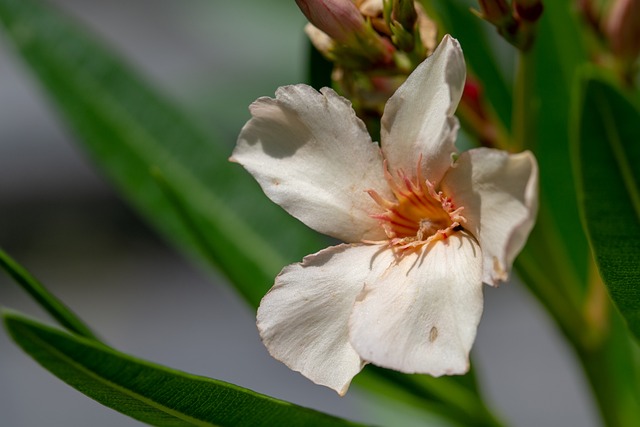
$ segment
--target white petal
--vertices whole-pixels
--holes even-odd
[[[500,282],[507,280],[513,261],[524,245],[535,221],[538,205],[538,168],[535,158],[531,152],[512,154],[499,150],[484,148],[478,148],[462,153],[453,168],[446,174],[442,183],[442,188],[447,195],[452,198],[456,205],[465,207],[461,214],[468,220],[464,227],[479,240],[484,259],[483,281],[494,286]]]
[[[326,54],[334,47],[335,43],[333,39],[328,35],[310,23],[305,26],[304,30],[307,36],[310,40],[314,47],[320,52]]]
[[[474,341],[483,306],[482,285],[481,279],[482,265],[480,248],[472,237],[461,233],[457,233],[445,240],[436,241],[423,252],[403,257],[397,265],[388,253],[385,260],[390,264],[385,272],[372,282],[368,282],[356,302],[350,321],[350,337],[352,345],[364,360],[380,366],[408,373],[427,373],[435,376],[466,373],[469,367],[469,352]],[[382,256],[375,262],[383,262]]]
[[[382,13],[384,5],[382,0],[364,0],[360,2],[359,9],[362,14],[369,17],[376,17]]]
[[[289,265],[282,270],[273,287],[262,300],[257,314],[257,324],[263,341],[272,356],[316,383],[332,388],[342,395],[346,392],[353,376],[361,370],[363,363],[348,341],[348,320],[356,298],[370,274],[371,260],[381,247],[374,245],[339,245],[305,257],[302,263]]]
[[[324,88],[320,93],[307,85],[293,85],[279,88],[274,99],[264,97],[257,100],[250,107],[253,118],[243,127],[231,160],[240,163],[254,176],[268,196],[291,214],[315,230],[348,242],[358,242],[363,239],[382,239],[384,235],[376,220],[369,216],[380,209],[365,191],[373,188],[386,197],[387,184],[384,178],[380,150],[371,140],[364,125],[356,116],[349,102],[330,89]]]
[[[418,159],[422,156],[423,175],[437,185],[451,163],[451,154],[457,152],[454,144],[459,126],[457,120],[453,115],[461,97],[466,77],[466,69],[462,51],[457,41],[449,36],[445,36],[435,52],[415,69],[405,82],[387,102],[382,119],[381,128],[381,146],[391,170],[402,169],[409,175],[415,171]]]

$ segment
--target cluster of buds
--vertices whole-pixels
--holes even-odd
[[[415,0],[295,0],[299,7],[310,22],[304,29],[315,48],[334,64],[332,79],[340,92],[351,100],[358,115],[366,121],[379,119],[386,101],[420,62],[426,58],[436,47],[437,27]]]
[[[479,0],[480,11],[476,12],[478,16],[495,26],[498,32],[510,43],[522,51],[526,51],[532,46],[535,32],[535,25],[542,14],[543,10],[542,0],[514,0],[510,3],[505,0]]]

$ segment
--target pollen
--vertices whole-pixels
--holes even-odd
[[[444,240],[461,229],[466,220],[461,214],[464,208],[455,206],[454,202],[441,191],[437,191],[432,183],[427,179],[423,179],[419,160],[416,172],[413,178],[408,177],[403,170],[398,170],[395,177],[388,170],[386,160],[383,166],[386,180],[396,200],[387,200],[374,190],[366,190],[372,198],[385,212],[371,215],[377,219],[387,235],[388,243],[397,253],[402,254],[406,251],[415,250],[435,240]]]

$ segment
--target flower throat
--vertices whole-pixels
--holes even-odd
[[[402,170],[398,170],[395,179],[389,171],[385,160],[384,167],[385,178],[395,197],[395,201],[388,200],[381,196],[374,190],[367,190],[367,192],[379,206],[383,208],[386,212],[370,215],[379,221],[387,236],[389,244],[396,249],[402,252],[406,250],[416,249],[433,241],[446,239],[461,228],[466,221],[460,213],[465,208],[461,207],[456,208],[450,197],[445,196],[442,191],[436,192],[433,184],[428,179],[423,179],[419,160],[414,180],[410,178]]]

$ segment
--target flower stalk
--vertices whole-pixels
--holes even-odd
[[[510,148],[514,151],[519,151],[523,149],[535,149],[537,114],[537,97],[535,89],[535,59],[532,52],[519,52],[515,80],[512,124],[513,122],[512,145]]]

